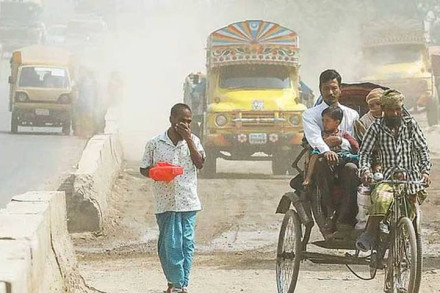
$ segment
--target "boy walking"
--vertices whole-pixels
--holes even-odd
[[[176,177],[169,183],[162,181],[153,181],[153,192],[155,199],[155,213],[159,229],[158,252],[162,268],[168,283],[167,293],[187,292],[189,277],[194,251],[194,231],[197,211],[201,210],[201,204],[197,194],[197,169],[202,169],[205,158],[205,153],[199,139],[191,133],[190,125],[192,117],[191,109],[185,104],[175,104],[171,110],[170,121],[171,125],[168,130],[147,142],[140,168],[141,175],[149,177],[149,170],[159,162],[165,162],[183,167],[183,174]]]

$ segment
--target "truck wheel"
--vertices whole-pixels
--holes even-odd
[[[68,122],[64,122],[62,126],[62,133],[67,136],[69,136],[71,132],[71,123],[69,120]]]
[[[301,146],[294,146],[291,152],[289,152],[288,156],[286,159],[287,167],[287,171],[289,175],[293,175],[297,174],[297,170],[292,167],[292,163],[296,160],[298,156],[302,151],[303,147]],[[299,168],[300,167],[304,165],[304,155],[298,163]]]
[[[207,155],[206,160],[202,169],[201,170],[200,175],[204,178],[214,178],[216,175],[216,166],[217,158],[214,152],[207,152]]]
[[[197,121],[193,121],[190,126],[191,130],[191,132],[195,135],[200,138],[201,136],[201,128],[198,123]]]
[[[439,103],[437,95],[434,95],[430,100],[428,103],[426,108],[427,118],[428,125],[431,126],[435,125],[439,123],[439,119],[438,114],[439,116],[439,111],[438,106],[439,108]]]
[[[273,153],[272,164],[272,171],[273,175],[285,175],[287,171],[289,166],[287,158],[281,154],[279,154],[275,153],[274,155]]]
[[[19,125],[18,116],[14,111],[11,116],[11,133],[15,133],[14,134],[18,132],[18,123]]]

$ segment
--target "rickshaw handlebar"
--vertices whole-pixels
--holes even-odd
[[[395,185],[403,184],[407,184],[418,185],[426,187],[428,185],[426,184],[425,184],[423,180],[410,181],[408,180],[382,180],[375,182],[376,184],[381,183],[385,183]]]
[[[425,183],[423,179],[415,180],[408,180],[390,179],[392,180],[387,179],[383,179],[383,174],[381,173],[377,173],[381,176],[375,180],[376,174],[373,175],[371,179],[373,179],[373,184],[385,183],[393,185],[398,185],[403,184],[410,185],[417,185],[425,187],[428,187],[428,184]],[[408,175],[409,171],[407,169],[399,167],[392,167],[394,168],[391,168],[392,179],[396,174],[401,173],[401,175]]]

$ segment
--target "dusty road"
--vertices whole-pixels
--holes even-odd
[[[197,249],[190,287],[191,292],[197,293],[226,292],[276,292],[274,262],[277,237],[282,216],[274,214],[280,195],[289,190],[287,177],[273,177],[266,172],[271,169],[269,163],[247,163],[239,168],[235,163],[220,161],[219,166],[221,174],[220,179],[210,180],[200,180],[199,189],[204,208],[198,216],[198,223],[196,229]],[[106,224],[105,235],[75,234],[74,239],[83,274],[89,283],[95,287],[106,292],[145,292],[160,293],[167,283],[162,275],[155,249],[158,234],[152,209],[152,196],[150,192],[150,182],[138,174],[136,165],[127,165],[116,183],[112,199],[112,217]],[[374,281],[362,281],[357,279],[343,266],[329,266],[317,265],[306,262],[301,264],[301,271],[296,292],[340,292],[346,290],[353,292],[382,292],[383,274],[379,273]],[[421,293],[440,292],[440,220],[438,216],[438,210],[440,206],[440,162],[436,161],[429,201],[423,206],[424,216],[424,233],[425,261]],[[320,238],[315,229],[314,238]]]

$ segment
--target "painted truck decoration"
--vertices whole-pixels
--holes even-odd
[[[256,20],[235,23],[214,32],[208,37],[207,52],[207,75],[198,74],[195,79],[193,74],[187,79],[185,85],[185,101],[191,104],[201,105],[201,111],[193,113],[208,156],[204,169],[205,176],[213,176],[216,172],[216,159],[221,158],[229,160],[271,160],[273,174],[286,174],[290,169],[291,163],[300,149],[303,133],[301,114],[307,107],[299,102],[299,43],[297,33],[274,23]],[[196,95],[201,101],[191,101],[191,87],[196,93],[204,92],[203,96]],[[206,85],[204,91],[196,90],[201,81]]]

